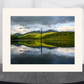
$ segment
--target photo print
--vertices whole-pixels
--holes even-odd
[[[75,62],[75,30],[75,17],[73,16],[11,16],[11,64],[74,64]]]

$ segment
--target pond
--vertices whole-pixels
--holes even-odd
[[[42,44],[40,40],[31,40],[27,41],[27,40],[22,41],[18,40],[20,41],[12,41],[11,44],[11,64],[73,64],[75,63],[74,59],[75,61],[75,49],[73,41],[47,41],[43,40],[42,42]]]

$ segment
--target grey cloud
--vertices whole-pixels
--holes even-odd
[[[25,24],[24,29],[36,28],[46,28],[47,26],[46,25],[34,24],[28,24],[30,25],[26,25]]]
[[[18,29],[22,29],[22,27],[21,27]]]
[[[32,24],[34,27],[37,27],[37,25],[36,26],[34,25],[33,24],[41,24],[39,25],[38,26],[39,28],[40,26],[41,25],[52,25],[56,24],[61,23],[71,22],[74,21],[74,16],[11,16],[11,25],[21,25],[22,26],[31,25],[30,27],[28,26],[25,28],[29,28],[32,27]]]
[[[29,24],[30,25],[25,25],[24,27],[25,29],[29,29],[33,27],[33,26]]]

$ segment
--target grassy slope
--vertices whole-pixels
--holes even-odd
[[[51,32],[47,33],[43,33],[42,35],[42,39],[51,40],[70,40],[74,39],[74,32]],[[41,38],[41,34],[39,33],[29,33],[22,36],[17,37],[21,39],[23,38],[26,39],[40,39]]]
[[[56,32],[49,32],[47,33],[43,33],[42,36],[43,37],[47,35],[54,34]]]
[[[41,38],[41,33],[29,33],[22,36],[17,37],[20,39],[24,38],[26,39],[30,38],[29,39],[35,38],[39,38],[37,39]],[[56,32],[50,32],[48,33],[43,33],[42,36],[43,37],[46,35],[52,34]]]
[[[51,40],[63,40],[61,41],[66,40],[74,40],[74,32],[54,32],[56,33],[48,34],[43,36],[42,39]]]
[[[22,40],[22,38],[26,39],[30,38],[28,39],[34,38],[38,38],[38,40],[41,36],[41,34],[39,33],[29,33],[22,36],[17,37],[20,39],[21,38]]]

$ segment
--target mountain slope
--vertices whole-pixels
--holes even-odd
[[[42,39],[55,40],[74,40],[74,32],[53,32],[49,33],[45,33],[41,36],[43,36]]]
[[[41,35],[40,33],[30,33],[17,37],[20,39],[24,38],[25,39],[38,39],[42,36]]]
[[[22,36],[22,34],[18,33],[13,34],[17,36]]]
[[[69,40],[74,39],[74,32],[49,32],[47,33],[42,33],[42,39],[51,40]],[[27,39],[40,39],[41,37],[41,33],[30,33],[17,37],[20,39],[24,39],[22,38]]]

